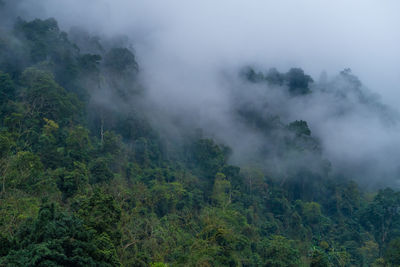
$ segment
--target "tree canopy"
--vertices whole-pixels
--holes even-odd
[[[147,116],[148,110],[140,105],[143,89],[138,80],[140,70],[134,50],[122,43],[102,41],[99,37],[76,31],[73,38],[60,29],[55,19],[25,21],[17,18],[12,30],[0,34],[0,266],[391,266],[400,265],[400,193],[391,188],[373,192],[360,187],[348,177],[340,177],[331,171],[331,165],[323,156],[319,140],[313,134],[312,127],[304,120],[287,121],[274,114],[262,114],[250,105],[238,105],[231,108],[238,123],[248,126],[262,141],[255,151],[252,164],[238,166],[238,153],[211,136],[188,133],[169,139]],[[284,74],[273,68],[264,73],[247,67],[241,74],[247,84],[275,87],[290,98],[303,98],[313,93],[313,79],[300,68],[293,68]],[[359,86],[359,80],[347,70],[339,75]],[[268,160],[257,161],[262,157]]]

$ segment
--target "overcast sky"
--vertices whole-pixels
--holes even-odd
[[[165,62],[206,73],[226,65],[232,66],[247,63],[254,63],[263,66],[275,66],[283,71],[292,66],[302,67],[316,79],[323,69],[332,75],[348,66],[359,76],[366,86],[381,94],[386,102],[396,106],[400,92],[400,1],[396,0],[281,0],[277,1],[255,0],[206,0],[198,1],[176,0],[148,0],[144,1],[128,0],[39,0],[45,3],[46,15],[56,17],[65,25],[81,24],[97,31],[126,34],[132,36],[135,43],[138,56],[143,66],[156,71],[157,66],[164,66]]]

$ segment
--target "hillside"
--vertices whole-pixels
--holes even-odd
[[[55,19],[25,21],[19,18],[0,30],[0,168],[1,185],[0,204],[0,266],[398,266],[400,262],[400,193],[390,188],[372,190],[358,184],[350,172],[340,172],[324,154],[320,139],[313,134],[313,128],[303,119],[290,120],[285,115],[286,107],[267,98],[258,98],[260,92],[282,96],[280,101],[296,101],[314,95],[344,100],[340,103],[351,103],[349,95],[387,120],[392,120],[389,109],[362,91],[361,83],[350,70],[343,70],[329,85],[316,82],[299,67],[280,72],[275,69],[261,71],[244,65],[235,78],[241,82],[231,88],[232,105],[229,111],[239,129],[244,129],[255,142],[237,141],[232,148],[229,141],[205,128],[200,129],[177,119],[174,125],[179,131],[168,130],[168,125],[157,125],[164,114],[146,101],[147,89],[141,81],[141,66],[129,42],[123,38],[103,39],[76,28],[67,33],[60,29]],[[344,104],[341,113],[350,112]]]

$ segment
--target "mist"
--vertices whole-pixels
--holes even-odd
[[[399,118],[397,110],[400,94],[400,51],[399,18],[400,3],[394,0],[380,1],[319,1],[315,0],[293,1],[202,1],[198,3],[177,0],[173,1],[85,0],[51,0],[29,1],[18,2],[18,7],[26,19],[55,17],[63,30],[67,32],[74,26],[82,27],[92,34],[107,37],[127,35],[140,65],[140,81],[146,89],[145,104],[155,126],[168,135],[179,135],[182,129],[204,129],[204,134],[233,147],[233,160],[239,164],[263,143],[268,142],[263,135],[240,122],[233,112],[238,96],[241,104],[247,103],[263,114],[279,115],[284,124],[297,120],[304,120],[308,122],[313,136],[318,137],[324,157],[331,161],[336,170],[364,183],[374,185],[389,184],[396,187],[400,174],[398,163],[400,158]],[[263,73],[273,66],[283,73],[294,67],[299,67],[313,77],[312,94],[295,99],[271,86],[259,84],[252,85],[242,81],[238,75],[241,68],[249,65]],[[356,88],[340,77],[339,72],[349,67],[363,84]],[[327,81],[319,81],[320,74],[324,71],[328,74]]]

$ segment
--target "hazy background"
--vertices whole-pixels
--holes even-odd
[[[260,137],[248,130],[240,127],[230,115],[231,104],[228,91],[234,82],[226,82],[226,76],[235,81],[235,74],[240,67],[250,64],[264,70],[274,66],[284,73],[291,67],[301,67],[317,81],[321,72],[326,71],[329,77],[334,77],[345,68],[350,68],[370,90],[380,95],[382,102],[397,110],[400,94],[400,0],[355,0],[351,1],[295,0],[266,1],[208,0],[201,1],[155,0],[138,1],[130,0],[24,0],[19,2],[27,17],[55,17],[66,32],[72,26],[81,26],[95,34],[111,36],[121,34],[130,36],[141,70],[141,77],[148,91],[148,99],[155,110],[161,111],[155,121],[162,122],[175,121],[178,116],[197,127],[205,127],[218,139],[222,139],[235,148],[256,145]],[[301,100],[288,99],[284,96],[262,91],[258,97],[248,97],[256,102],[258,98],[267,98],[280,109],[283,120],[303,119],[308,121],[312,131],[321,141],[325,154],[338,168],[354,172],[359,179],[396,182],[400,176],[400,134],[398,122],[387,124],[377,110],[367,107],[354,96],[344,104],[331,95],[316,94]],[[338,116],[336,111],[346,105],[352,105],[345,115]],[[397,120],[396,112],[390,109],[390,116]]]
[[[339,1],[309,0],[295,1],[291,0],[271,1],[206,0],[202,1],[153,0],[145,1],[123,0],[33,0],[29,2],[44,2],[44,14],[57,17],[66,26],[79,24],[93,30],[112,34],[120,33],[132,36],[142,65],[151,68],[169,63],[203,70],[233,64],[239,65],[245,62],[252,62],[284,69],[294,66],[300,66],[315,77],[324,69],[331,75],[346,67],[350,67],[365,83],[383,96],[384,100],[397,105],[392,95],[399,96],[400,72],[399,64],[400,56],[400,15],[400,2],[395,0],[365,0]]]

